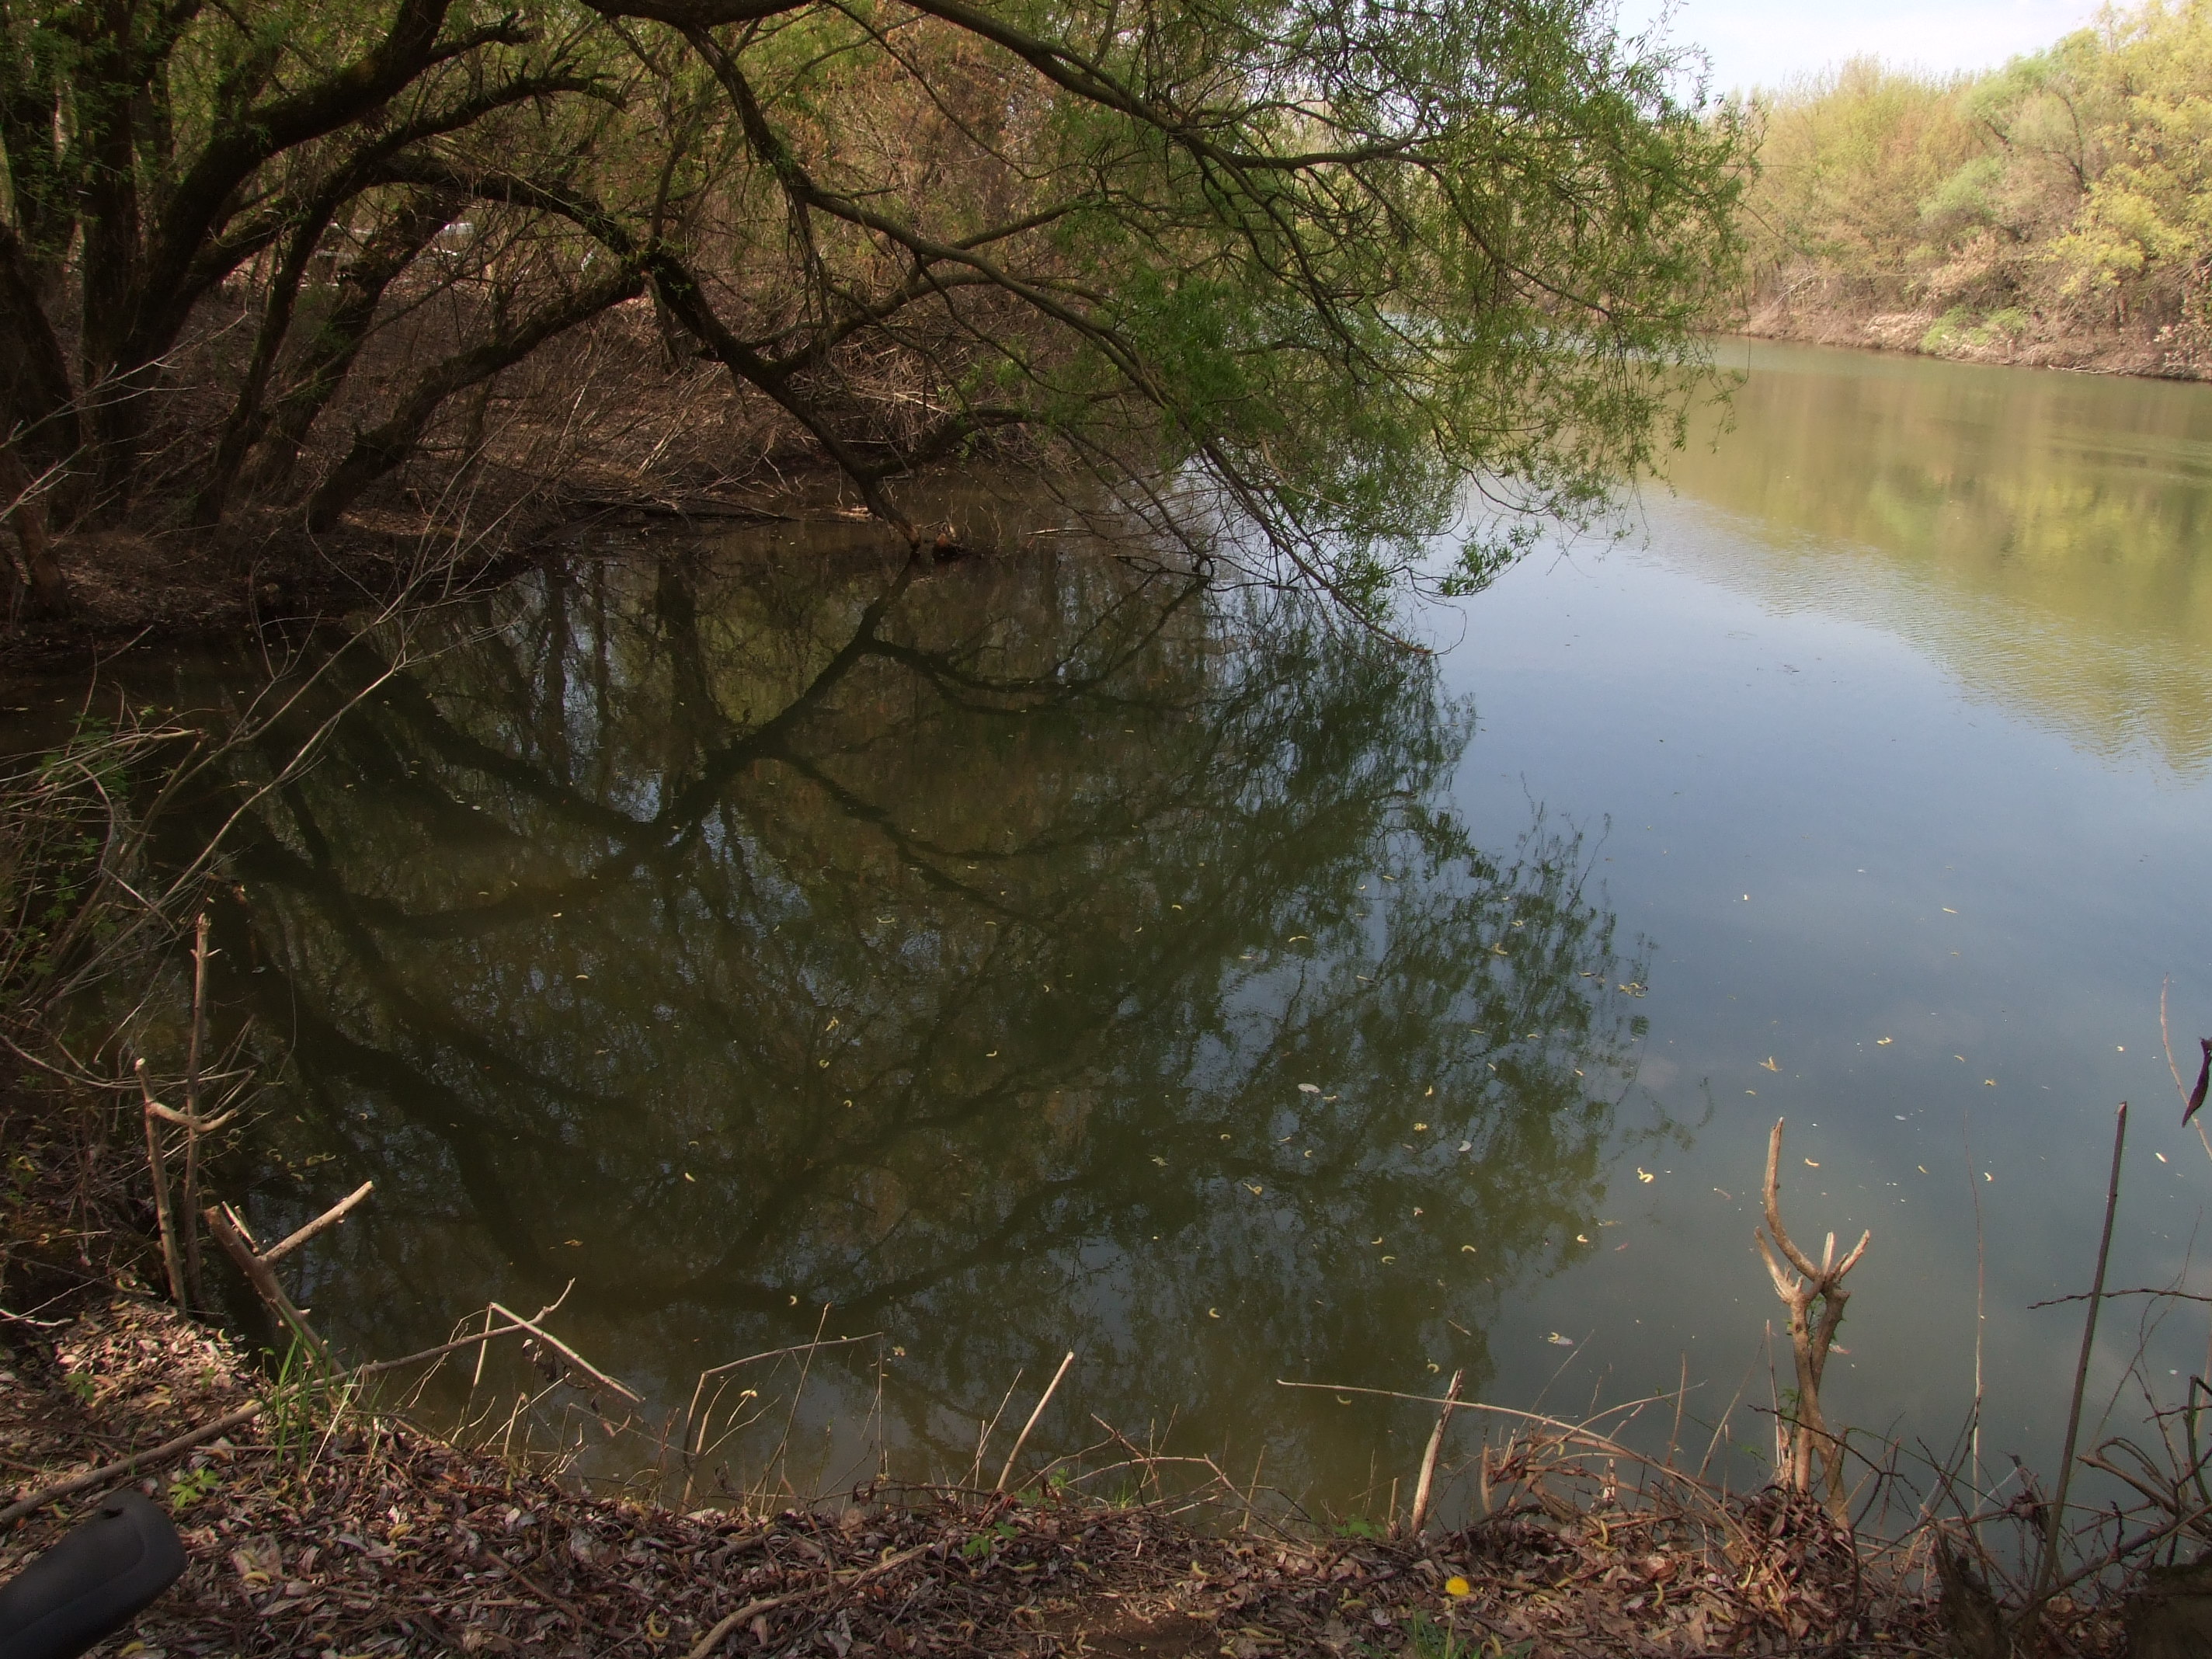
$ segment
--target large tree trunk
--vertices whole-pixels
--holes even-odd
[[[75,507],[67,486],[81,448],[76,394],[65,358],[39,298],[35,272],[21,242],[4,222],[0,222],[0,446],[11,446],[36,474],[55,476],[58,487],[53,493],[66,510]]]
[[[0,446],[0,519],[4,519],[21,550],[24,570],[27,574],[33,609],[44,613],[59,616],[70,609],[70,598],[47,532],[43,487],[28,471],[14,447]],[[0,549],[0,567],[6,567],[0,592],[10,619],[15,613],[20,595],[12,562]]]

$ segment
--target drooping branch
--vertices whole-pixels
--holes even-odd
[[[344,272],[337,296],[301,355],[289,390],[272,406],[264,400],[267,386],[287,337],[305,271],[331,221],[327,213],[307,217],[300,225],[271,283],[254,349],[193,510],[197,523],[219,522],[248,452],[265,437],[269,447],[258,469],[264,482],[287,472],[315,418],[343,380],[371,327],[386,289],[453,217],[452,196],[420,191],[407,198],[372,234]]]
[[[516,325],[467,349],[447,357],[426,370],[384,422],[356,437],[349,450],[319,485],[308,502],[307,522],[311,530],[326,532],[370,484],[400,465],[412,453],[433,416],[447,398],[511,367],[550,339],[643,292],[645,277],[636,266],[627,264],[534,310]]]

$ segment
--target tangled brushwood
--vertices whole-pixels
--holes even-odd
[[[710,1653],[972,1653],[1687,1655],[1709,1651],[1916,1651],[1933,1645],[1935,1613],[1924,1600],[1862,1568],[1848,1539],[1814,1504],[1769,1494],[1712,1527],[1604,1504],[1558,1516],[1532,1499],[1441,1538],[1350,1537],[1253,1516],[1242,1495],[1214,1490],[1125,1504],[1091,1500],[1057,1486],[1021,1495],[884,1487],[781,1512],[670,1510],[586,1496],[545,1474],[438,1442],[355,1395],[271,1387],[205,1329],[145,1301],[118,1298],[33,1338],[16,1326],[0,1386],[0,1449],[15,1478],[33,1487],[260,1404],[247,1422],[128,1474],[169,1504],[192,1561],[185,1582],[137,1623],[137,1640],[164,1653],[634,1653],[700,1659]],[[13,1523],[0,1543],[2,1575],[58,1534],[74,1511],[64,1500]]]

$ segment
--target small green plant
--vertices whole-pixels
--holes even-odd
[[[990,1553],[996,1545],[1017,1535],[1018,1528],[1010,1523],[1001,1520],[986,1531],[976,1534],[961,1547],[963,1558],[971,1561],[980,1559]]]
[[[82,1405],[88,1407],[93,1401],[96,1390],[96,1384],[88,1372],[71,1371],[64,1377],[64,1384],[70,1393]]]
[[[1336,1531],[1342,1536],[1365,1539],[1380,1538],[1382,1534],[1382,1530],[1370,1520],[1364,1516],[1353,1516],[1337,1524]]]
[[[181,1514],[219,1489],[222,1483],[220,1476],[212,1467],[203,1467],[181,1473],[172,1482],[167,1495],[173,1513]]]

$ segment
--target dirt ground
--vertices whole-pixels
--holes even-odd
[[[12,1323],[0,1372],[0,1458],[14,1498],[261,1401],[261,1414],[234,1431],[132,1478],[173,1510],[191,1559],[186,1577],[105,1651],[147,1659],[169,1655],[633,1654],[704,1659],[705,1654],[1224,1655],[1682,1655],[1712,1652],[1929,1653],[1941,1647],[1929,1605],[1875,1595],[1847,1554],[1796,1535],[1788,1509],[1749,1510],[1735,1560],[1625,1510],[1554,1515],[1533,1502],[1466,1531],[1417,1540],[1340,1537],[1163,1504],[1115,1505],[1061,1496],[1033,1504],[988,1493],[869,1490],[773,1515],[674,1510],[603,1498],[445,1443],[390,1417],[303,1409],[251,1370],[223,1337],[146,1300],[118,1296],[47,1330]],[[12,1573],[112,1487],[107,1481],[0,1528],[0,1577]]]

